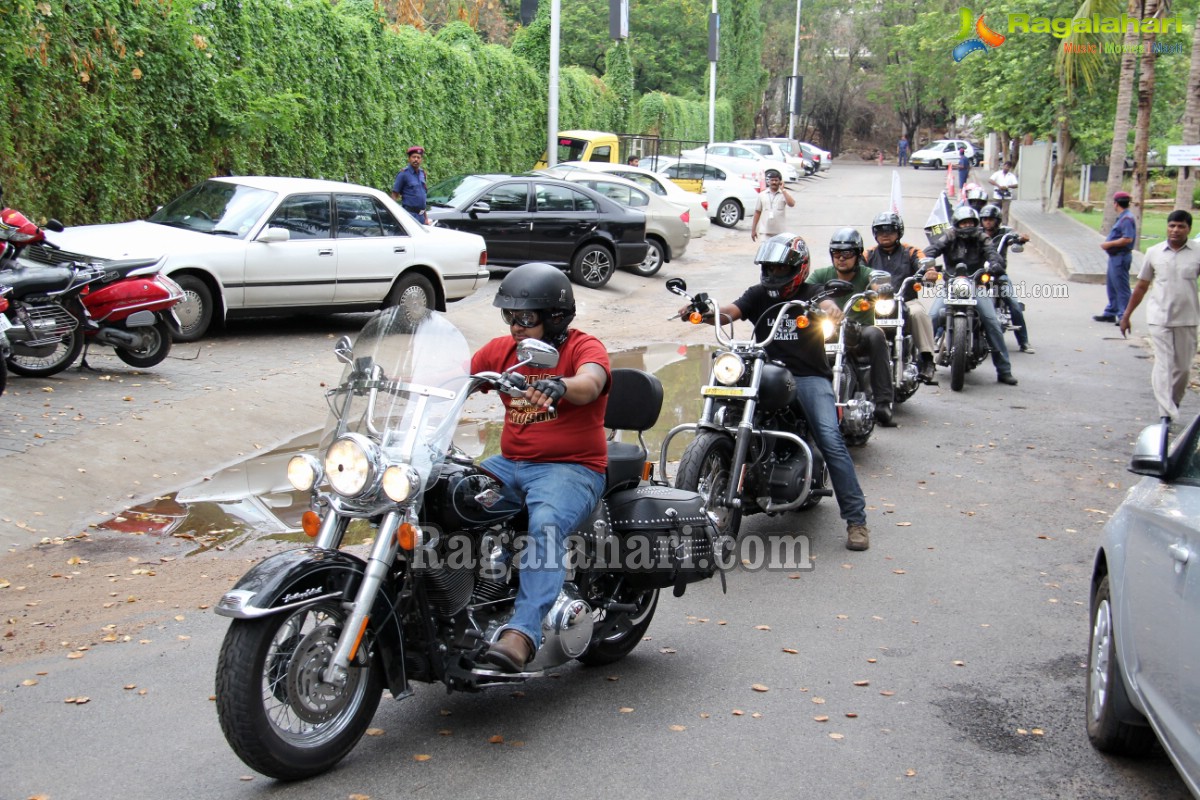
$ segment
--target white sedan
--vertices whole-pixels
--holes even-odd
[[[661,157],[651,162],[653,168],[672,179],[701,180],[708,203],[709,214],[713,222],[724,227],[733,228],[748,214],[752,214],[756,205],[758,194],[763,188],[761,183],[745,179],[719,165],[704,161]]]
[[[468,296],[489,279],[485,241],[478,235],[422,225],[381,191],[360,185],[315,179],[271,177],[213,178],[195,186],[144,220],[114,224],[72,227],[50,237],[54,247],[28,247],[22,260],[40,264],[167,256],[163,271],[183,287],[186,299],[175,308],[182,324],[181,341],[196,341],[223,319],[284,314],[365,311],[401,304],[418,314],[425,308],[445,310],[446,302]]]
[[[764,156],[744,145],[736,143],[713,143],[704,147],[680,152],[683,157],[715,164],[742,177],[751,180],[759,180],[767,169],[775,168],[779,170],[785,183],[793,183],[799,180],[799,175],[795,167],[786,163],[782,164]]]
[[[685,206],[689,211],[689,225],[692,239],[703,238],[710,230],[710,222],[706,194],[688,191],[661,174],[645,168],[605,162],[591,162],[571,161],[559,165],[565,167],[573,167],[611,174],[633,182],[650,192],[672,202]]]

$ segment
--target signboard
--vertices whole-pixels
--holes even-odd
[[[1200,166],[1200,145],[1177,145],[1173,146],[1168,146],[1167,166]]]

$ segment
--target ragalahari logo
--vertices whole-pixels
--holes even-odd
[[[984,22],[984,15],[980,15],[972,24],[974,16],[970,10],[962,8],[959,12],[961,24],[956,38],[965,38],[953,48],[952,54],[955,62],[960,62],[969,54],[976,51],[985,51],[991,48],[999,47],[1006,40],[1005,36],[989,28]]]

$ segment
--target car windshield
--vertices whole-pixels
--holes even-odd
[[[205,233],[228,236],[244,239],[277,196],[275,192],[223,181],[210,180],[194,187],[153,214],[148,221],[154,223]]]
[[[428,202],[431,206],[456,207],[460,204],[476,194],[481,189],[493,182],[489,178],[475,175],[460,175],[443,180],[436,184],[428,190]]]

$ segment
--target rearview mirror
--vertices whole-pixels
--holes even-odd
[[[519,343],[517,349],[518,366],[532,366],[537,368],[548,369],[556,366],[559,359],[559,353],[557,349],[539,340],[528,338]]]
[[[1136,474],[1162,478],[1166,471],[1167,459],[1168,425],[1163,422],[1143,428],[1137,439],[1129,468],[1129,472]]]
[[[823,291],[833,294],[846,294],[853,291],[853,285],[847,281],[838,279],[834,279],[826,282],[823,287]]]
[[[667,280],[665,285],[668,291],[678,294],[686,294],[687,290],[686,280],[676,277]]]
[[[256,239],[257,242],[264,243],[271,243],[286,242],[290,240],[290,231],[281,227],[267,227]]]

